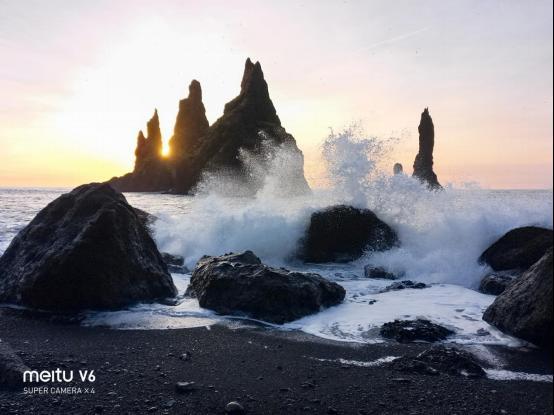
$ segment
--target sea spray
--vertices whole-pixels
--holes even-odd
[[[418,181],[406,175],[387,176],[379,168],[382,158],[390,153],[394,139],[369,138],[361,134],[359,128],[354,126],[337,133],[331,132],[323,145],[323,153],[328,169],[331,187],[323,189],[314,189],[310,195],[286,196],[283,189],[289,156],[280,149],[275,151],[264,179],[264,186],[252,197],[233,197],[229,194],[235,187],[220,177],[211,177],[204,182],[201,193],[188,201],[187,209],[182,213],[161,216],[161,220],[156,223],[155,237],[162,250],[182,255],[186,258],[187,266],[192,267],[202,255],[219,255],[231,251],[252,250],[266,262],[276,265],[300,266],[293,261],[299,239],[303,236],[312,211],[340,203],[350,203],[369,208],[396,230],[402,243],[399,248],[379,253],[370,253],[348,266],[361,276],[363,265],[370,263],[403,274],[408,278],[432,283],[445,282],[475,288],[486,270],[476,262],[480,253],[493,241],[511,228],[527,225],[552,226],[552,193],[529,191],[492,191],[473,188],[469,189],[446,186],[443,191],[430,191]],[[244,161],[254,173],[260,168],[254,158],[245,156]]]

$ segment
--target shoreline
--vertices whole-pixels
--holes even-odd
[[[309,413],[370,414],[464,414],[519,413],[552,414],[552,383],[514,380],[473,379],[449,375],[429,376],[398,372],[375,362],[383,358],[417,353],[431,347],[425,343],[404,344],[392,343],[370,344],[347,343],[323,339],[299,332],[285,332],[263,328],[242,327],[234,328],[218,324],[209,327],[163,330],[118,330],[31,318],[0,309],[0,335],[32,370],[95,370],[94,394],[25,394],[20,391],[0,391],[0,412],[9,414],[34,413],[95,413],[224,414],[227,402],[239,401],[248,414]],[[504,361],[506,370],[542,374],[552,374],[552,359],[547,353],[534,349],[520,350],[501,347],[485,347],[493,356]],[[189,391],[179,393],[176,389],[177,382],[194,382]],[[53,385],[48,386],[71,387],[91,387],[91,382]]]

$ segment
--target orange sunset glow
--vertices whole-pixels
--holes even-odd
[[[382,167],[389,171],[397,160],[410,172],[417,149],[417,128],[421,111],[429,106],[436,128],[435,169],[445,183],[477,182],[487,188],[552,188],[552,47],[551,2],[539,1],[525,6],[517,2],[503,3],[504,7],[491,7],[491,3],[427,2],[423,5],[404,1],[402,9],[387,2],[259,2],[185,1],[37,2],[33,8],[26,2],[0,2],[0,52],[3,57],[0,82],[3,97],[0,112],[0,186],[71,186],[86,182],[105,180],[133,169],[136,135],[157,107],[165,146],[173,131],[179,100],[186,96],[189,82],[197,78],[202,85],[208,120],[211,124],[223,113],[223,105],[237,95],[244,61],[249,56],[261,62],[273,101],[284,127],[293,135],[304,154],[306,176],[313,187],[325,182],[320,146],[331,128],[337,130],[358,121],[368,135],[400,138]]]

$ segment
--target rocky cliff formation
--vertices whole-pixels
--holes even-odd
[[[413,169],[414,167],[413,176],[424,182],[426,182],[430,188],[435,189],[442,188],[433,169],[434,132],[434,127],[432,119],[427,108],[426,107],[421,115],[420,123],[418,127],[419,135],[419,151],[415,159]]]
[[[151,138],[149,133],[148,138],[138,138],[136,154],[137,158],[135,171],[120,178],[114,178],[109,182],[117,189],[123,191],[171,191],[177,193],[188,193],[194,190],[196,185],[208,174],[223,178],[230,178],[252,193],[265,184],[267,173],[271,172],[276,161],[280,163],[278,178],[288,193],[303,193],[309,191],[309,187],[305,179],[303,169],[303,155],[296,145],[295,139],[283,128],[269,95],[268,87],[260,63],[246,59],[240,94],[234,99],[225,105],[224,114],[210,128],[206,118],[200,83],[193,80],[189,87],[189,96],[181,101],[173,135],[170,141],[170,158],[160,160],[161,168],[144,168],[142,159],[145,145]],[[148,174],[155,175],[154,181]],[[157,141],[151,140],[151,145]]]
[[[120,191],[129,191],[152,192],[165,190],[169,190],[172,185],[172,177],[170,168],[167,162],[162,155],[162,137],[159,122],[159,117],[156,109],[151,119],[147,123],[147,136],[145,137],[142,131],[139,131],[135,153],[135,164],[133,172],[119,178],[113,178],[110,182],[114,188]]]

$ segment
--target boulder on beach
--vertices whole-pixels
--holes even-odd
[[[232,253],[221,256],[205,256],[199,260],[193,272],[186,295],[196,297],[201,307],[211,309],[221,314],[243,315],[273,323],[282,324],[319,311],[324,308],[336,305],[342,302],[345,296],[345,289],[338,284],[329,281],[317,274],[309,273],[292,272],[282,268],[277,269],[264,265],[258,257],[250,250],[239,254]]]
[[[553,249],[550,248],[543,257],[520,277],[507,287],[486,310],[483,316],[484,320],[504,332],[550,350],[553,344]]]
[[[366,265],[364,268],[364,275],[366,278],[377,279],[394,280],[398,277],[395,274],[388,271],[385,268],[381,267],[375,267],[371,265]]]
[[[493,270],[497,271],[518,269],[525,270],[538,261],[553,244],[553,230],[534,226],[516,228],[508,232],[483,252],[479,258],[479,262],[488,264]]]
[[[509,271],[503,271],[493,272],[486,275],[480,282],[479,291],[485,294],[494,295],[498,295],[502,293],[513,281],[521,275],[521,271],[515,270]]]
[[[150,302],[177,295],[177,291],[160,254],[143,221],[122,195],[107,184],[92,183],[80,186],[56,199],[39,212],[36,216],[13,240],[0,259],[0,302],[13,303],[34,308],[57,311],[76,311],[90,309],[118,309],[137,302]]]
[[[382,290],[381,289],[381,293],[392,291],[397,291],[407,289],[422,289],[427,288],[430,286],[426,284],[421,282],[416,282],[409,280],[402,280],[404,281],[400,281],[393,283]]]
[[[396,321],[386,323],[381,327],[380,332],[381,336],[387,338],[396,340],[398,342],[403,343],[419,341],[434,342],[445,340],[449,336],[455,333],[454,332],[444,327],[427,320],[421,319],[415,320],[394,320]]]
[[[427,108],[426,107],[421,115],[420,123],[418,127],[419,137],[419,151],[415,159],[413,167],[413,177],[417,178],[421,181],[427,184],[430,189],[438,189],[442,188],[433,169],[434,159],[433,161],[434,141],[434,124]]]
[[[388,365],[393,369],[402,372],[429,375],[436,375],[445,374],[475,378],[481,378],[487,376],[484,370],[470,354],[459,349],[441,346],[435,346],[418,354],[413,356],[405,356],[395,360]]]
[[[361,209],[345,205],[337,205],[312,213],[305,235],[299,243],[300,247],[298,257],[305,262],[319,263],[332,262],[347,262],[360,258],[366,251],[382,251],[390,249],[398,245],[399,241],[397,235],[391,227],[381,220],[370,209]]]

